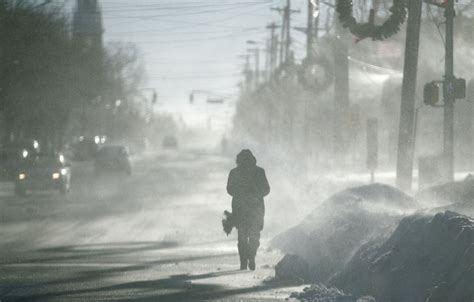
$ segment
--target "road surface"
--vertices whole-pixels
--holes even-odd
[[[294,202],[282,183],[277,183],[267,201],[267,223],[257,261],[257,268],[255,272],[237,270],[239,263],[237,252],[235,231],[227,238],[222,231],[220,221],[223,210],[230,208],[230,198],[225,191],[227,173],[233,164],[232,160],[205,151],[189,150],[145,154],[134,159],[134,168],[132,177],[95,177],[90,163],[74,163],[72,192],[65,198],[54,192],[35,193],[23,198],[13,197],[13,186],[3,183],[0,187],[0,301],[101,301],[105,300],[162,301],[214,300],[219,301],[284,301],[294,289],[270,281],[274,273],[274,266],[282,256],[279,252],[270,248],[268,242],[271,237],[302,217],[307,210],[302,206],[295,210]],[[270,183],[273,176],[269,173]]]

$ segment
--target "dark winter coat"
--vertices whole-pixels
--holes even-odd
[[[265,209],[263,197],[269,194],[270,188],[264,170],[256,165],[256,161],[252,154],[247,150],[243,150],[237,157],[237,167],[231,170],[228,178],[227,187],[227,192],[233,197],[232,202],[232,212],[235,224],[238,229],[243,226],[260,230],[263,230]]]

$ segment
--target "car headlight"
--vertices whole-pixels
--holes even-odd
[[[25,173],[21,173],[18,175],[18,179],[20,180],[24,180],[26,178],[26,174]]]
[[[67,169],[63,168],[60,170],[61,175],[66,175],[67,173]]]
[[[52,178],[55,179],[59,179],[60,177],[60,173],[59,173],[56,172],[52,174]]]

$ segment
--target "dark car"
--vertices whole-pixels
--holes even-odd
[[[123,172],[130,176],[131,172],[131,165],[129,157],[129,153],[127,148],[123,146],[104,146],[97,152],[94,165],[96,174],[99,174],[103,172]]]
[[[14,181],[21,166],[29,162],[38,155],[39,151],[39,143],[35,140],[28,140],[24,141],[10,143],[4,146],[0,147],[0,181]]]
[[[38,154],[35,159],[30,160],[21,166],[18,171],[15,182],[15,194],[21,196],[26,195],[28,191],[33,191],[56,190],[65,195],[70,190],[71,172],[70,166],[64,162],[64,157],[59,154]]]
[[[168,135],[170,136],[164,136],[162,142],[162,144],[163,148],[170,149],[177,149],[178,147],[178,142],[176,137],[174,136]]]

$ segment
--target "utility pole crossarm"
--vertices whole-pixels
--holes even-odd
[[[281,39],[282,46],[280,49],[280,53],[279,62],[280,64],[288,60],[290,55],[290,50],[289,50],[291,42],[290,32],[291,24],[290,26],[291,18],[291,14],[296,13],[300,13],[300,10],[295,10],[291,9],[291,1],[287,0],[286,6],[282,8],[278,7],[279,8],[271,8],[271,10],[276,11],[283,14],[282,15]]]

